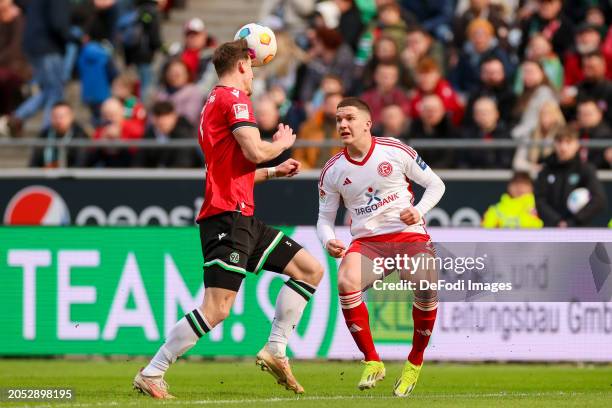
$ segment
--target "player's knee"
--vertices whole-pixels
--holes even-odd
[[[344,293],[357,291],[362,289],[361,284],[359,277],[349,273],[344,272],[344,273],[340,272],[338,276],[338,289],[340,293]]]
[[[308,279],[306,279],[306,281],[314,285],[318,285],[322,278],[324,273],[324,270],[321,264],[317,261],[316,261],[312,263],[308,269]]]
[[[433,303],[438,301],[438,294],[436,290],[416,290],[414,293],[415,302],[426,303]]]
[[[211,327],[212,328],[216,326],[223,321],[229,316],[231,308],[231,304],[226,302],[219,302],[221,303],[211,306],[212,305],[207,305],[203,308],[202,312],[206,318]]]
[[[324,270],[321,264],[313,257],[307,254],[307,256],[293,262],[292,267],[288,268],[286,272],[294,279],[303,281],[314,286],[317,286],[323,277]]]

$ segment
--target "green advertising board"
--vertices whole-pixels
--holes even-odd
[[[35,355],[94,354],[149,355],[155,352],[177,320],[185,313],[200,304],[203,296],[202,269],[202,256],[197,228],[146,227],[142,228],[58,227],[1,227],[0,232],[0,272],[3,278],[0,293],[0,306],[2,310],[0,355]],[[229,318],[202,339],[190,353],[205,356],[253,356],[268,338],[276,296],[286,277],[265,271],[258,275],[248,274]],[[337,261],[324,253],[313,227],[286,227],[281,229],[299,242],[319,259],[326,269],[325,276],[290,342],[290,353],[303,358],[327,357],[334,339],[350,340],[338,303],[337,280]],[[411,334],[411,321],[408,307],[404,304],[387,305],[371,302],[371,312],[376,340],[387,343],[401,340],[405,345]]]

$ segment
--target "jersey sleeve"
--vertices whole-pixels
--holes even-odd
[[[327,242],[335,238],[334,224],[341,197],[337,188],[331,180],[332,179],[324,167],[318,186],[319,200],[319,211],[316,229],[317,229],[317,234],[323,246],[326,247]]]
[[[323,172],[321,176],[318,186],[319,200],[319,213],[326,212],[334,212],[334,215],[339,207],[341,197],[336,185],[331,181],[331,175],[327,172]]]
[[[248,126],[257,127],[257,123],[255,119],[254,112],[250,98],[245,94],[236,90],[224,95],[225,103],[224,102],[226,120],[232,132],[241,127]]]
[[[425,188],[425,192],[415,207],[419,212],[423,216],[437,204],[444,194],[445,186],[443,182],[435,172],[431,169],[417,152],[413,149],[409,148],[411,154],[402,154],[404,165],[404,174],[408,179],[417,183]]]

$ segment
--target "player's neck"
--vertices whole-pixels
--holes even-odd
[[[231,87],[237,89],[241,91],[246,92],[243,88],[241,81],[237,78],[231,75],[226,75],[228,76],[224,76],[219,79],[218,85],[227,87]]]
[[[358,160],[366,156],[370,149],[373,142],[373,139],[371,135],[366,136],[354,141],[351,145],[347,145],[347,152],[352,159]]]

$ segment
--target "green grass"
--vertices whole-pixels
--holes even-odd
[[[298,397],[276,385],[269,374],[259,371],[252,361],[220,362],[194,361],[179,362],[172,367],[166,377],[177,400],[166,402],[153,401],[132,391],[131,380],[143,361],[125,361],[0,360],[0,387],[72,387],[77,396],[73,402],[54,403],[42,402],[28,402],[29,407],[123,407],[160,406],[175,407],[206,406],[241,407],[324,407],[343,408],[416,406],[422,404],[428,407],[612,407],[612,365],[601,366],[488,364],[426,364],[416,389],[412,396],[407,399],[391,398],[391,387],[402,366],[398,363],[387,363],[387,378],[375,389],[368,392],[361,392],[355,388],[361,371],[360,363],[353,362],[293,362],[294,374],[306,389],[306,395]],[[24,406],[24,403],[1,403],[2,406]]]

